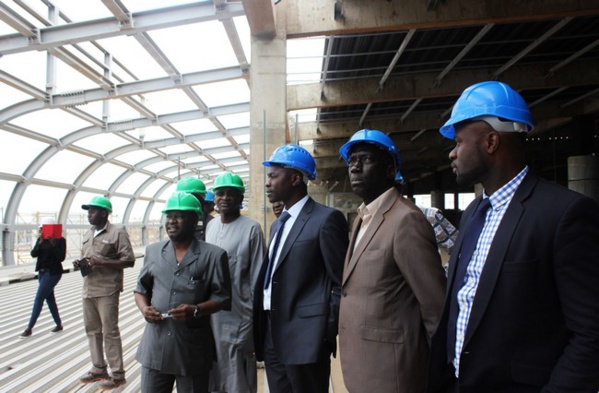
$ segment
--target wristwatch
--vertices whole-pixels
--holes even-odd
[[[199,305],[196,305],[194,310],[193,317],[196,318],[200,318],[202,315],[201,309]]]

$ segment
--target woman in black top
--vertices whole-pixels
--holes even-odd
[[[60,280],[63,272],[62,262],[66,256],[66,241],[64,237],[57,238],[51,237],[44,239],[40,234],[31,252],[32,257],[37,257],[37,261],[35,269],[38,273],[39,286],[36,294],[30,319],[27,329],[19,336],[23,338],[31,336],[33,328],[41,312],[44,300],[47,304],[56,325],[51,331],[55,333],[63,330],[61,321],[54,294],[54,288]]]

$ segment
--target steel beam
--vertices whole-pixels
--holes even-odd
[[[31,40],[35,40],[37,36],[36,30],[36,26],[32,24],[14,11],[2,2],[0,2],[0,20],[4,22],[8,25],[14,29],[28,41]]]
[[[180,80],[176,81],[170,77],[166,77],[125,83],[115,85],[113,90],[108,90],[99,88],[67,93],[51,95],[51,106],[55,107],[73,105],[79,105],[102,100],[128,97],[135,95],[139,95],[176,88],[226,81],[236,79],[243,77],[243,72],[241,68],[236,66],[214,70],[197,72],[180,75]]]
[[[362,79],[330,82],[325,85],[326,100],[320,99],[320,84],[316,83],[301,85],[291,85],[287,87],[288,111],[312,108],[320,108],[340,106],[347,106],[381,102],[422,99],[441,97],[458,97],[464,87],[489,78],[491,69],[481,69],[452,71],[452,83],[441,84],[438,88],[434,88],[438,72],[424,72],[416,74],[393,76],[387,80],[385,89],[380,93],[376,92],[379,80],[375,77]],[[501,80],[515,87],[519,90],[546,88],[566,86],[582,86],[595,84],[599,76],[599,60],[589,59],[584,61],[573,62],[565,66],[551,78],[545,78],[546,71],[556,63],[543,63],[531,65],[515,65],[503,73]]]
[[[190,4],[134,13],[130,17],[131,23],[122,24],[116,17],[106,18],[63,25],[41,28],[38,33],[39,41],[33,43],[26,37],[19,34],[13,35],[7,35],[0,37],[0,54],[4,55],[35,50],[39,51],[71,44],[119,36],[136,34],[148,31],[183,25],[227,18],[231,18],[244,15],[242,4],[227,3],[225,7],[217,13],[212,3],[199,2]]]
[[[20,91],[25,93],[38,100],[47,101],[48,99],[48,94],[45,92],[22,80],[0,69],[0,81],[6,83],[6,84],[15,88]]]

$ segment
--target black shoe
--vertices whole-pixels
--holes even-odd
[[[85,375],[79,378],[79,382],[83,384],[93,383],[94,382],[102,380],[110,379],[110,378],[107,372],[99,373],[97,374],[90,371]]]
[[[30,328],[28,328],[18,337],[22,338],[26,338],[31,336],[32,334],[32,329]]]
[[[109,379],[102,381],[99,385],[99,389],[102,390],[111,390],[124,385],[126,384],[126,379],[124,378],[117,379],[113,378],[109,378]]]
[[[51,330],[52,333],[56,333],[61,331],[63,330],[63,326],[62,325],[58,325]]]

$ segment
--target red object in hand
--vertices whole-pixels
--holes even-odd
[[[44,224],[46,225],[42,225],[42,237],[43,239],[47,239],[51,237],[58,239],[62,237],[62,224]]]

